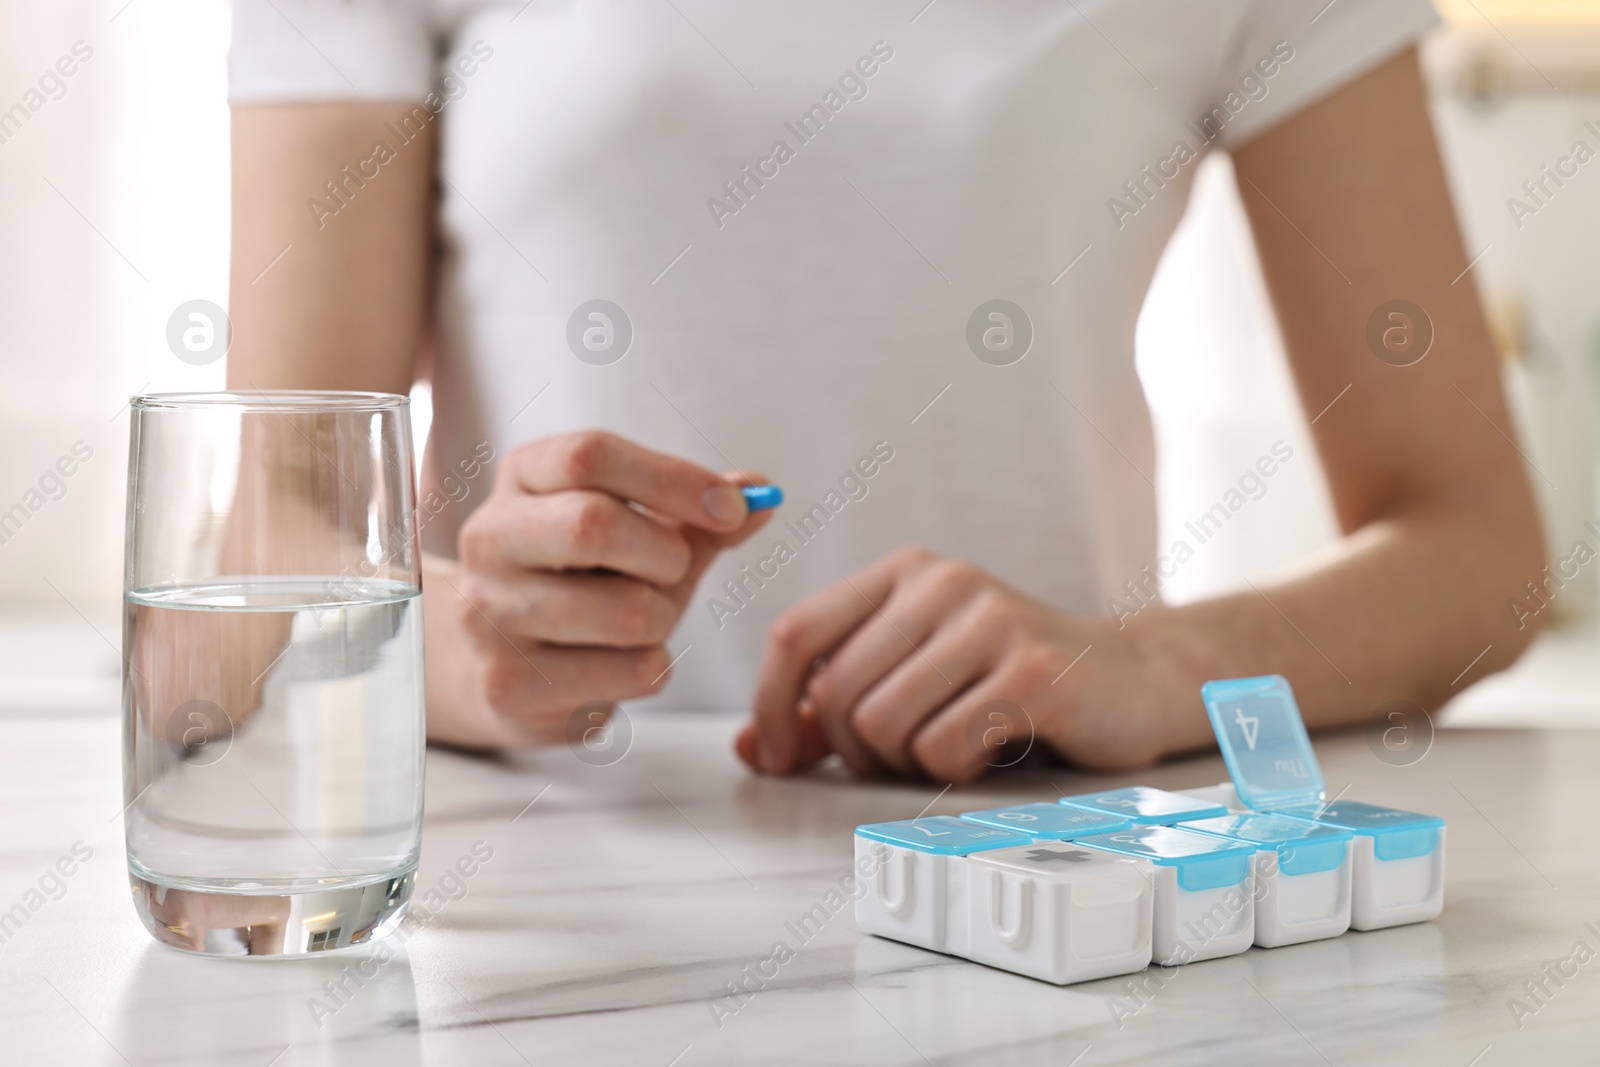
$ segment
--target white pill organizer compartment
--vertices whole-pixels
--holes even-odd
[[[1201,693],[1239,800],[1250,809],[1307,820],[1353,833],[1350,925],[1357,930],[1370,930],[1433,919],[1443,908],[1445,825],[1441,818],[1351,801],[1324,802],[1324,781],[1288,682],[1279,675],[1207,682]]]
[[[969,930],[967,907],[967,856],[977,851],[1031,844],[1034,838],[1026,834],[947,816],[938,816],[858,826],[855,836],[856,871],[866,882],[866,892],[856,901],[856,920],[861,929],[933,950],[966,956]]]
[[[1254,936],[1254,899],[1252,889],[1252,860],[1256,851],[1255,845],[1171,826],[1136,826],[1126,831],[1078,839],[1073,844],[1151,862],[1153,870],[1152,927],[1152,959],[1162,965],[1184,964],[1241,953],[1251,946]]]
[[[1255,945],[1268,948],[1339,936],[1349,928],[1351,917],[1352,853],[1353,834],[1348,830],[1275,814],[1235,813],[1226,816],[1181,824],[1181,828],[1251,843],[1258,848],[1253,861],[1253,894],[1255,901]]]
[[[969,932],[968,959],[1063,985],[1144,970],[1152,959],[1152,907],[1154,888],[1150,864],[1064,842],[1043,841],[1027,846],[975,853],[967,859]]]

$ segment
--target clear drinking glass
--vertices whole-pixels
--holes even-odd
[[[423,629],[408,399],[375,393],[287,392],[146,395],[133,399],[125,554],[124,789],[127,856],[135,908],[158,941],[191,951],[224,955],[302,954],[360,944],[391,932],[402,920],[413,884],[421,830],[424,741]]]

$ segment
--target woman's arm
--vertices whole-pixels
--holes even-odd
[[[397,101],[235,107],[232,126],[233,216],[230,309],[233,331],[227,382],[234,389],[343,389],[409,393],[428,323],[435,122],[430,122],[406,145],[385,127],[411,114],[412,104]],[[379,141],[390,147],[395,157],[378,167],[362,167]]]
[[[834,749],[859,771],[881,767],[961,782],[980,774],[993,757],[974,741],[973,720],[1000,699],[1025,708],[1037,735],[1063,757],[1096,767],[1128,767],[1212,743],[1198,688],[1212,678],[1282,673],[1293,683],[1307,720],[1315,727],[1356,722],[1395,698],[1435,708],[1467,681],[1511,663],[1531,637],[1506,605],[1544,565],[1539,524],[1507,416],[1495,359],[1462,250],[1413,52],[1407,51],[1253,141],[1236,154],[1236,167],[1298,386],[1327,473],[1344,538],[1289,577],[1241,593],[1180,607],[1151,607],[1122,622],[1063,615],[962,562],[904,549],[798,605],[775,622],[758,689],[755,721],[739,740],[739,753],[759,768],[784,773]],[[1399,297],[1424,307],[1437,335],[1425,359],[1404,368],[1380,360],[1366,345],[1367,322],[1379,305]]]
[[[1415,52],[1411,49],[1235,152],[1237,175],[1303,407],[1307,413],[1344,538],[1298,577],[1187,611],[1183,626],[1205,631],[1212,650],[1197,652],[1223,675],[1266,660],[1227,651],[1261,646],[1293,681],[1307,719],[1316,726],[1357,720],[1391,699],[1406,699],[1434,709],[1471,681],[1511,664],[1533,635],[1507,606],[1545,565],[1540,525],[1502,390],[1498,363],[1470,274],[1427,108]],[[1425,311],[1435,336],[1421,361],[1401,367],[1379,358],[1367,344],[1368,323],[1382,304],[1405,298]],[[1169,618],[1153,625],[1184,645]]]

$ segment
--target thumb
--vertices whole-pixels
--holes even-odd
[[[691,547],[691,563],[685,578],[670,592],[688,596],[720,553],[724,550],[741,544],[760,530],[771,520],[774,511],[765,510],[749,513],[741,526],[733,531],[722,533],[686,525],[679,530]],[[736,471],[723,473],[721,477],[732,484],[745,485],[761,485],[770,484],[766,477],[757,473]]]

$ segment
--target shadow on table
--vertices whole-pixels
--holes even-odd
[[[382,1062],[388,1067],[419,1067],[423,1063],[417,1030],[417,1003],[413,977],[404,949],[391,941],[308,958],[237,959],[193,956],[151,944],[128,975],[106,1036],[114,1047],[131,1060],[263,1066],[269,1062],[302,1065],[325,1062]],[[295,1052],[275,1060],[290,1045]]]

